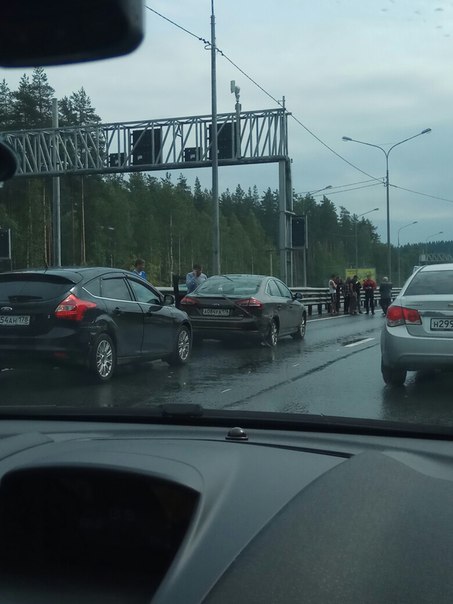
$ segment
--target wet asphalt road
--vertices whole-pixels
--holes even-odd
[[[410,372],[404,388],[391,388],[384,385],[381,375],[379,338],[383,319],[379,311],[374,317],[369,315],[310,318],[305,341],[297,342],[289,338],[282,338],[275,349],[251,344],[224,344],[214,341],[206,341],[194,348],[191,361],[187,366],[175,369],[160,361],[131,367],[120,368],[117,376],[108,384],[94,384],[82,370],[68,370],[60,368],[7,370],[0,373],[0,406],[31,406],[41,405],[100,408],[111,407],[134,408],[166,403],[197,403],[205,407],[232,410],[239,409],[306,413],[439,424],[453,424],[453,373],[426,375]]]

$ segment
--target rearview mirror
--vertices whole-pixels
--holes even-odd
[[[129,53],[139,45],[144,36],[144,0],[14,0],[2,3],[0,23],[0,65],[6,67],[34,67],[87,61],[117,56]]]

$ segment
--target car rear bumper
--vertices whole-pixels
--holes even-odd
[[[258,337],[263,338],[268,328],[268,323],[254,318],[250,319],[227,320],[223,319],[216,320],[190,317],[194,335],[201,337],[216,339],[221,339],[238,336]]]
[[[453,338],[421,337],[416,337],[409,335],[405,326],[394,327],[390,328],[385,326],[381,335],[381,346],[382,360],[385,366],[412,370],[440,368],[449,368],[453,367]]]
[[[67,362],[78,364],[86,364],[90,347],[90,339],[88,335],[88,330],[82,330],[75,332],[73,330],[58,328],[47,334],[24,337],[0,337],[0,366],[11,365],[15,366],[32,362],[44,363]]]

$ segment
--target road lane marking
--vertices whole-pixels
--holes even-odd
[[[233,389],[230,388],[226,389],[220,392],[223,393],[221,394],[228,392],[232,390]]]
[[[340,315],[336,315],[322,318],[308,319],[308,322],[324,321],[328,320],[332,320],[336,319],[345,318],[352,316],[353,315],[346,314],[342,314]]]
[[[357,342],[345,345],[344,348],[350,347],[354,347],[365,343],[376,339],[373,337],[369,337],[371,338],[366,338]]]

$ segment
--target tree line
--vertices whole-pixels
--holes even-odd
[[[185,274],[195,262],[201,262],[209,275],[212,255],[212,197],[210,191],[202,188],[197,177],[192,188],[181,173],[175,181],[169,172],[163,179],[144,173],[117,176],[66,176],[61,178],[62,265],[103,265],[130,268],[135,257],[145,258],[149,279],[157,285],[170,285],[172,274]],[[324,286],[332,273],[343,275],[346,268],[355,266],[356,251],[361,267],[375,267],[378,275],[386,274],[387,250],[369,219],[359,218],[342,207],[338,208],[325,196],[320,200],[294,192],[294,212],[308,217],[307,285]],[[259,192],[256,186],[245,191],[239,184],[234,191],[227,190],[220,194],[221,272],[279,273],[278,252],[278,189]],[[51,264],[52,234],[51,224],[52,180],[48,177],[21,178],[8,181],[0,191],[0,227],[12,229],[14,268],[43,267]],[[0,84],[0,131],[49,127],[52,123],[52,99],[55,93],[43,68],[36,68],[31,76],[24,74],[13,91],[4,79]],[[81,88],[58,101],[60,126],[98,124],[102,121],[85,90]],[[405,245],[401,250],[392,249],[394,268],[399,260],[404,277],[418,261],[419,248]],[[295,285],[303,282],[303,264],[300,251],[294,253]]]

